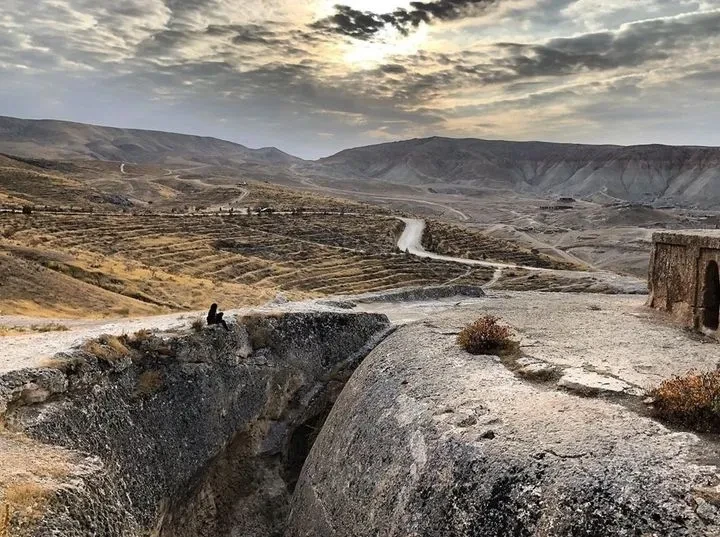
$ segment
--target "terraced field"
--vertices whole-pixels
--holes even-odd
[[[128,298],[138,302],[138,309],[146,314],[149,306],[159,311],[202,308],[215,299],[229,307],[264,302],[280,291],[292,298],[375,291],[404,286],[444,283],[451,280],[482,285],[492,277],[492,270],[482,268],[470,270],[458,264],[419,259],[396,251],[395,242],[404,225],[394,218],[311,214],[297,216],[280,214],[261,216],[163,216],[34,214],[30,217],[8,214],[0,216],[0,234],[5,237],[1,245],[15,258],[117,295],[126,302]],[[27,289],[28,296],[47,294],[47,288]],[[12,304],[4,303],[0,295],[0,308],[13,312]]]
[[[440,254],[456,257],[501,262],[508,262],[519,265],[566,270],[581,270],[586,268],[545,255],[539,252],[522,248],[514,243],[448,224],[429,221],[426,225],[422,243],[427,250]]]

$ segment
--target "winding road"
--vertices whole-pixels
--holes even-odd
[[[550,269],[485,261],[454,257],[428,252],[422,245],[422,238],[425,228],[425,221],[421,219],[407,218],[398,217],[407,225],[404,230],[397,243],[398,248],[411,254],[420,257],[452,262],[468,265],[490,267],[498,269],[504,269],[508,268],[519,269],[542,272],[560,272],[565,273],[574,271],[559,271],[555,269]]]
[[[422,245],[422,238],[425,228],[425,221],[421,219],[396,217],[404,222],[406,226],[397,243],[399,249],[415,256],[473,266],[489,267],[496,269],[491,281],[485,284],[484,288],[490,288],[501,279],[505,269],[521,269],[532,272],[579,279],[591,277],[601,281],[614,284],[628,292],[642,292],[646,290],[646,283],[634,277],[620,275],[612,272],[591,270],[587,271],[554,269],[477,260],[449,256],[428,252]]]

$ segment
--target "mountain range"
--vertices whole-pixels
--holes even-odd
[[[632,202],[720,208],[720,148],[689,146],[644,145],[636,146],[592,145],[459,139],[436,137],[381,144],[345,150],[335,155],[315,161],[306,161],[273,148],[252,149],[219,139],[154,131],[113,128],[50,120],[27,120],[0,116],[0,153],[26,157],[54,159],[90,159],[142,163],[166,164],[176,162],[191,162],[239,168],[264,165],[290,175],[322,176],[353,182],[369,180],[401,184],[503,190],[547,196],[570,196],[588,199],[617,199]]]

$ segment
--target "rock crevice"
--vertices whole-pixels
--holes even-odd
[[[48,492],[41,511],[28,521],[21,510],[10,514],[10,535],[126,537],[151,534],[166,537],[192,535],[282,535],[292,489],[317,432],[349,376],[373,345],[392,329],[384,315],[331,313],[298,313],[245,318],[230,331],[206,329],[198,333],[146,337],[128,344],[128,356],[99,357],[85,350],[57,358],[51,368],[16,371],[0,378],[0,404],[8,432],[31,438],[36,446],[61,446],[80,460]]]

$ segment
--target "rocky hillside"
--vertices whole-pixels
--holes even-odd
[[[373,179],[405,184],[448,184],[510,190],[519,192],[594,198],[600,194],[633,202],[681,204],[707,207],[720,205],[720,148],[659,146],[599,146],[534,142],[515,142],[441,138],[435,137],[357,148],[344,151],[318,162],[338,175],[361,179]]]
[[[297,159],[275,148],[250,149],[241,145],[213,138],[154,131],[114,128],[51,120],[28,120],[0,116],[0,153],[36,158],[57,159],[69,159],[88,158],[111,161],[122,161],[140,163],[163,163],[178,159],[186,161],[225,165],[247,162],[256,162],[270,164],[289,164]]]

